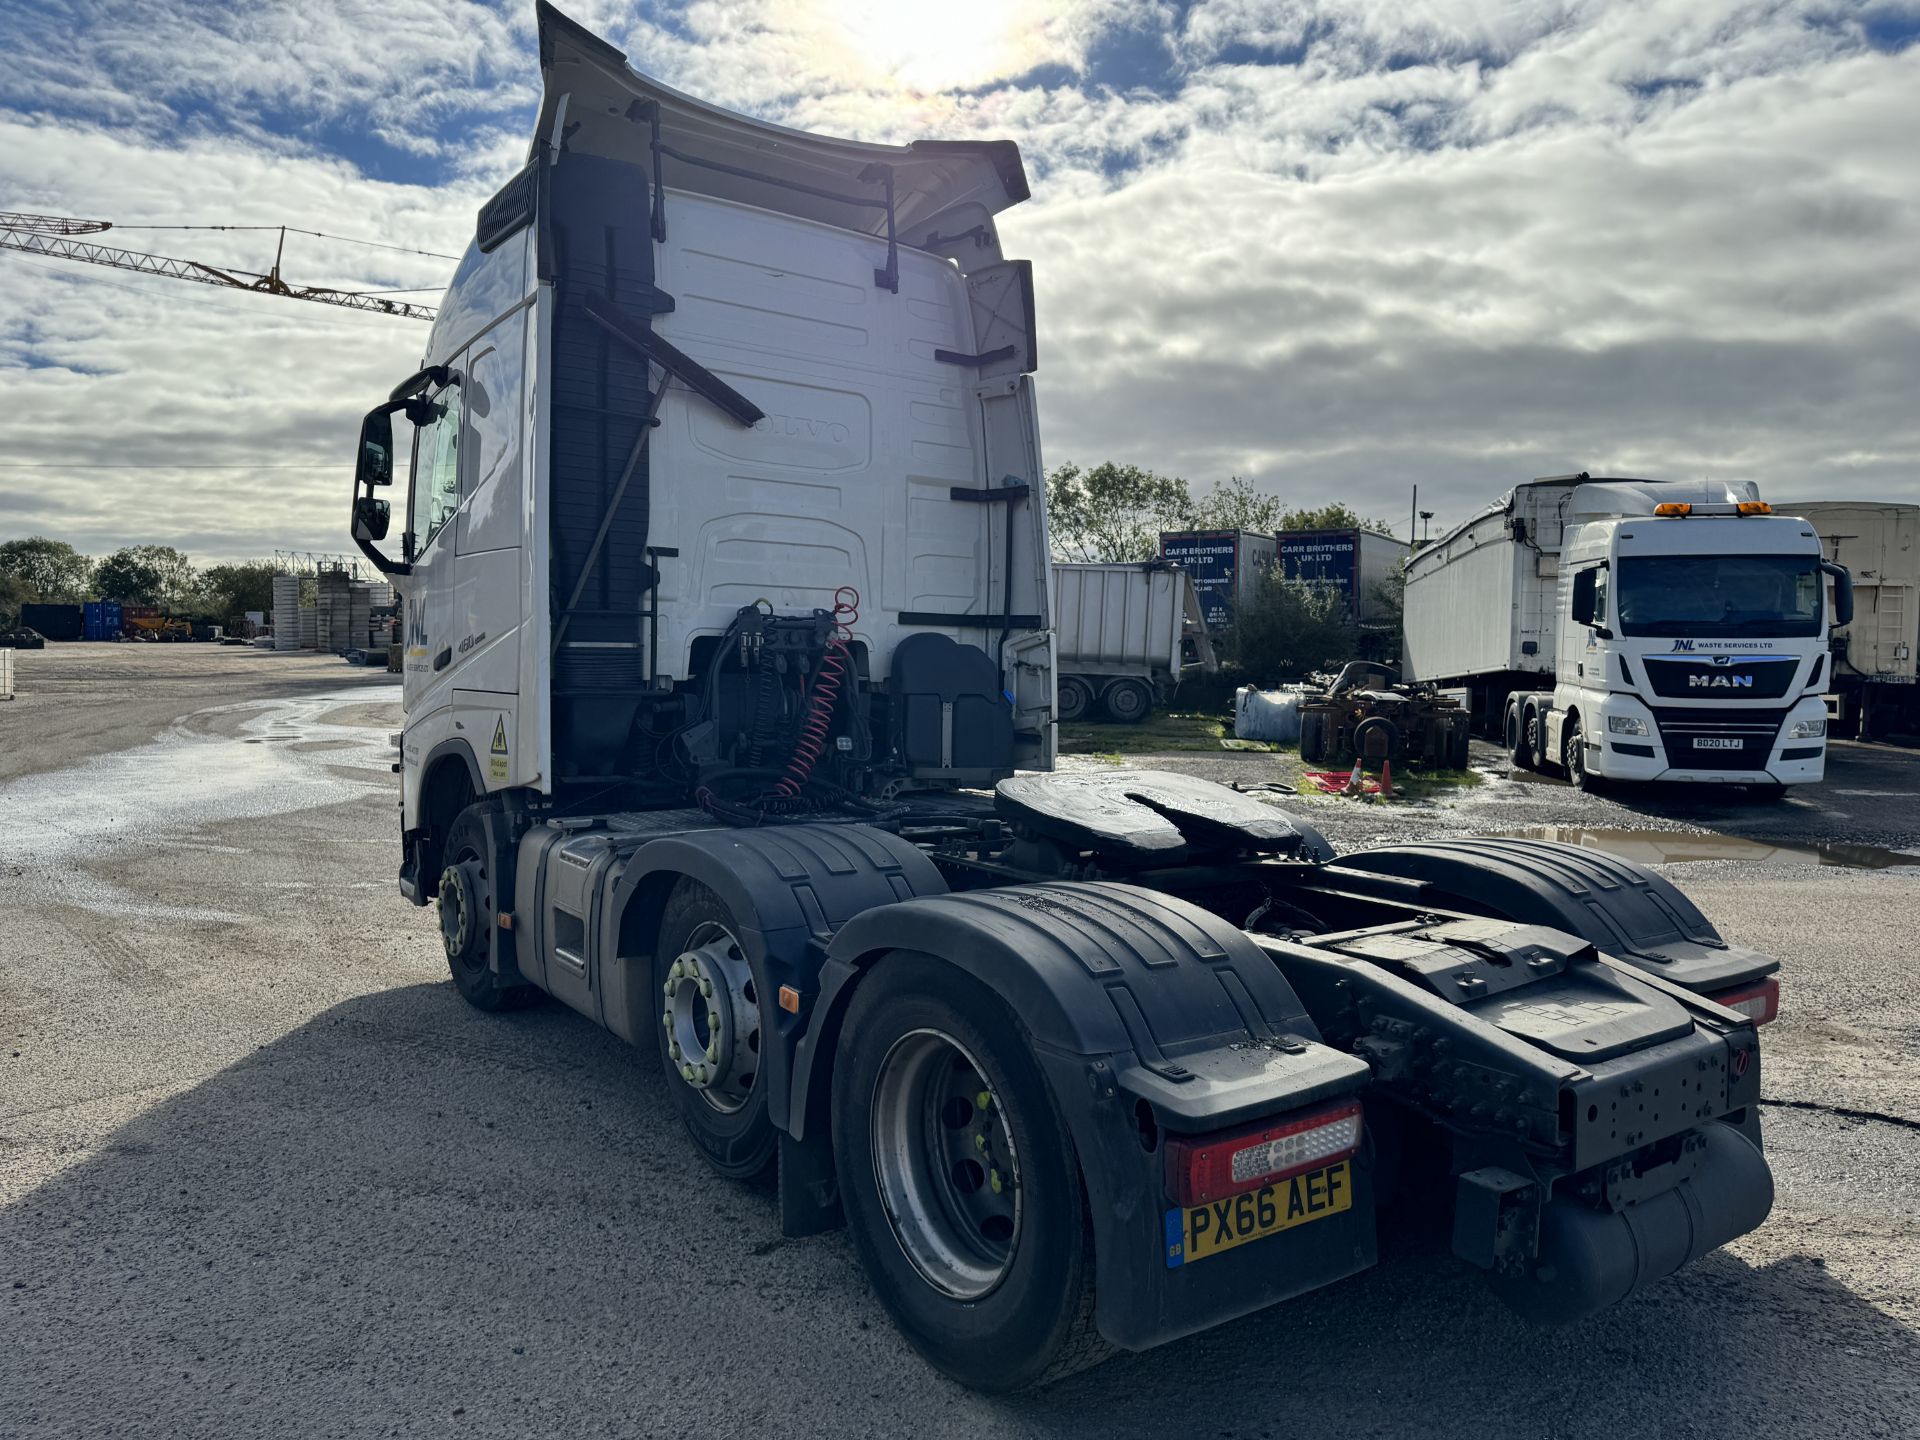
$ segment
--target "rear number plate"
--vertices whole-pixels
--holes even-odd
[[[1209,1258],[1247,1242],[1349,1210],[1352,1204],[1350,1163],[1343,1162],[1202,1206],[1169,1209],[1165,1214],[1166,1262],[1170,1268]]]
[[[1694,749],[1735,750],[1743,748],[1743,740],[1736,737],[1698,737],[1691,742]]]

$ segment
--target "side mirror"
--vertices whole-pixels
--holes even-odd
[[[391,516],[390,502],[374,497],[373,489],[393,484],[393,458],[392,413],[409,402],[402,400],[391,400],[369,412],[363,420],[356,457],[351,527],[356,546],[383,575],[405,575],[411,573],[411,564],[390,559],[376,547],[388,534]]]
[[[1572,619],[1582,625],[1592,626],[1595,621],[1597,585],[1599,571],[1597,566],[1574,573],[1570,606]]]
[[[1850,571],[1836,562],[1821,561],[1820,570],[1832,579],[1834,585],[1832,626],[1841,627],[1850,624],[1854,617],[1854,596]]]
[[[378,543],[386,538],[390,525],[391,507],[388,501],[370,496],[356,497],[353,513],[354,537],[357,542]]]
[[[390,411],[384,406],[369,413],[363,420],[357,456],[355,482],[356,488],[391,485],[393,477],[393,436]]]

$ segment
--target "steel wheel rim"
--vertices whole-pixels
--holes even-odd
[[[1568,736],[1568,767],[1570,778],[1577,784],[1583,780],[1585,775],[1584,746],[1583,732],[1577,724]]]
[[[685,948],[670,967],[663,989],[662,1019],[668,1058],[684,1081],[713,1109],[724,1114],[735,1114],[746,1105],[759,1078],[760,1025],[756,988],[745,952],[734,935],[717,921],[704,921],[689,935]]]
[[[930,1286],[958,1300],[977,1300],[997,1289],[1011,1266],[1022,1215],[1019,1164],[1011,1130],[980,1062],[955,1037],[936,1029],[918,1029],[897,1039],[880,1065],[871,1103],[873,1161],[879,1194],[901,1251]]]

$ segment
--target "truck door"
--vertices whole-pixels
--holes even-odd
[[[406,646],[403,679],[405,704],[410,730],[449,703],[458,637],[453,634],[455,565],[453,520],[459,506],[459,468],[464,405],[457,367],[452,381],[428,397],[436,409],[434,419],[416,431],[407,533],[412,569],[405,602]]]

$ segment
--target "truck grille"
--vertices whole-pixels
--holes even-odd
[[[1765,769],[1788,710],[1779,708],[1651,707],[1655,723],[1666,748],[1668,765],[1682,769],[1745,771]],[[1740,740],[1739,748],[1695,748],[1695,739]]]
[[[1787,695],[1800,665],[1797,658],[1735,660],[1720,665],[1704,659],[1682,659],[1648,656],[1644,658],[1649,685],[1655,695],[1667,698],[1728,699],[1776,699]]]

